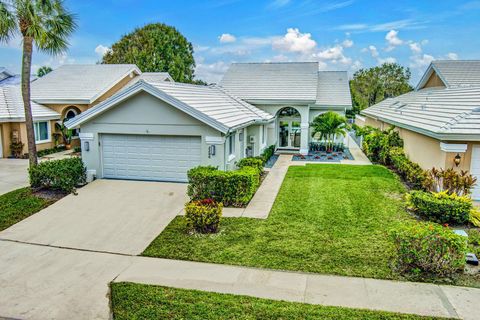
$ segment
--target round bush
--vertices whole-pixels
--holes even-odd
[[[218,230],[218,228],[222,214],[223,207],[222,203],[218,203],[211,199],[203,199],[205,200],[194,201],[187,203],[185,207],[185,217],[187,224],[188,228],[197,232],[202,233],[216,233]]]

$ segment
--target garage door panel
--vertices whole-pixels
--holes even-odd
[[[102,144],[103,174],[105,178],[133,179],[142,180],[185,181],[187,181],[186,173],[191,168],[200,165],[201,159],[201,141],[200,137],[179,136],[154,136],[110,134],[102,135]]]

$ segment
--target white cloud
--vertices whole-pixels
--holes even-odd
[[[236,41],[236,37],[234,35],[227,33],[221,34],[218,38],[221,43],[232,43]]]
[[[378,58],[379,56],[378,49],[373,45],[371,45],[367,48],[362,49],[362,52],[369,52],[372,57],[374,58]]]
[[[409,43],[410,50],[415,54],[420,54],[422,52],[422,48],[420,44],[421,43],[416,42],[413,42]]]
[[[392,57],[389,57],[385,58],[378,58],[377,61],[378,64],[391,63],[396,63],[396,58]]]
[[[386,51],[390,51],[394,49],[398,46],[403,44],[405,42],[399,38],[398,35],[398,31],[392,29],[386,34],[385,39],[387,40],[388,46],[386,49]]]
[[[344,47],[338,44],[337,45],[321,50],[313,54],[312,57],[316,59],[317,60],[325,62],[330,62],[334,64],[339,63],[341,63],[345,65],[349,65],[352,63],[352,59],[348,57],[345,56],[343,51]]]
[[[274,40],[272,45],[275,50],[302,53],[307,53],[312,51],[316,47],[316,43],[311,37],[311,33],[301,33],[298,28],[289,28],[284,36],[278,39]]]
[[[346,39],[342,42],[342,46],[345,48],[349,48],[353,46],[354,44],[354,42],[350,39]]]
[[[449,60],[458,60],[458,58],[459,58],[457,53],[450,52],[452,53],[449,53],[446,55]]]
[[[202,58],[198,58],[197,60],[202,62],[197,64],[195,71],[196,78],[206,81],[208,83],[218,83],[228,68],[229,64],[228,64],[223,61],[218,61],[210,64],[204,63]]]
[[[101,44],[99,44],[94,50],[96,54],[100,57],[102,57],[107,53],[111,51],[111,48],[104,46]]]
[[[411,62],[410,65],[411,68],[423,68],[429,65],[435,59],[432,55],[424,54],[417,54],[419,55],[414,55],[410,57]]]

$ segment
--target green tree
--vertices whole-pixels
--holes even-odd
[[[123,64],[121,63],[135,64],[144,72],[168,72],[176,82],[194,82],[194,73],[195,63],[193,55],[193,46],[178,30],[173,27],[160,23],[154,23],[136,29],[132,32],[122,37],[119,41],[112,45],[112,49],[103,56],[102,63],[107,64]]]
[[[37,71],[37,75],[38,77],[42,77],[54,70],[51,67],[47,66],[41,66]]]
[[[24,105],[29,157],[29,162],[31,167],[37,165],[37,157],[32,116],[30,93],[30,82],[33,45],[39,50],[52,54],[57,54],[62,52],[67,49],[68,45],[67,39],[75,29],[76,25],[74,17],[71,13],[67,11],[62,0],[0,0],[0,42],[9,42],[17,33],[22,36],[23,43],[21,83],[23,101]]]
[[[409,83],[411,73],[409,69],[395,63],[385,63],[380,66],[373,67],[368,69],[361,69],[354,73],[353,79],[350,82],[350,87],[352,95],[354,110],[357,113],[364,109],[382,101],[387,98],[392,98],[410,91],[413,89]]]
[[[321,140],[325,140],[327,144],[327,150],[331,150],[333,146],[336,136],[340,135],[345,136],[348,125],[346,118],[333,111],[329,111],[314,118],[314,119],[310,125],[312,129],[312,137],[318,134]]]

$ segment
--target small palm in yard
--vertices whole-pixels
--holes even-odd
[[[312,138],[318,134],[320,135],[320,139],[327,141],[327,150],[331,150],[333,146],[334,142],[336,136],[340,135],[345,136],[346,132],[348,126],[346,118],[333,111],[329,111],[316,117],[311,124],[312,130]]]
[[[59,0],[0,0],[0,42],[7,42],[13,39],[16,35],[20,34],[23,41],[22,68],[22,95],[24,104],[30,166],[35,166],[37,163],[37,159],[33,124],[30,100],[30,82],[33,45],[39,50],[52,54],[57,54],[66,50],[68,46],[67,40],[76,27],[73,15],[65,9],[63,1]]]

